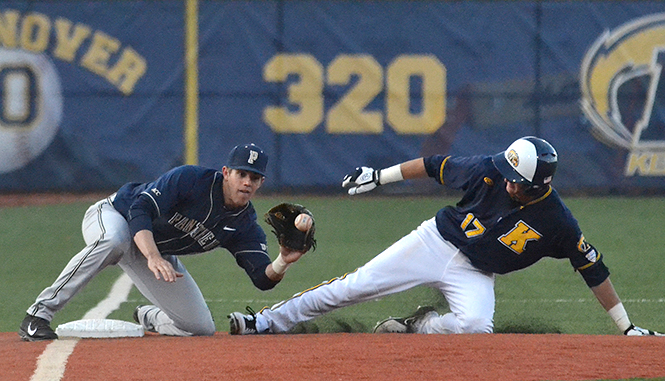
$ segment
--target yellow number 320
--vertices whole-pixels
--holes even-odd
[[[434,55],[401,55],[390,62],[385,71],[371,55],[340,55],[331,62],[326,70],[316,58],[307,54],[278,54],[268,61],[264,68],[263,77],[266,82],[285,83],[287,95],[284,104],[268,106],[264,109],[263,119],[276,133],[310,133],[324,121],[327,133],[334,134],[382,134],[384,120],[399,134],[432,134],[444,124],[446,115],[446,68]],[[349,90],[325,113],[324,86],[350,86]],[[369,111],[366,107],[385,90],[384,110]],[[411,81],[414,77],[421,80],[420,92],[422,96],[416,99],[411,97]],[[419,112],[409,108],[414,103],[420,104]]]

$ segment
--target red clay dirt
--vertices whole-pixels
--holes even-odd
[[[665,338],[600,335],[517,334],[453,335],[356,334],[347,333],[251,336],[234,336],[221,332],[211,337],[187,338],[166,337],[152,334],[142,338],[80,340],[69,358],[63,380],[290,380],[575,380],[652,378],[665,376]],[[0,333],[0,379],[10,381],[29,380],[37,360],[47,344],[21,342],[16,333]]]

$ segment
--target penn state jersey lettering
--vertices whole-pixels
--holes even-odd
[[[177,212],[167,221],[177,229],[186,233],[200,245],[203,249],[205,251],[211,250],[217,246],[218,246],[219,242],[215,237],[214,233],[207,228],[200,222],[184,216]]]
[[[505,188],[504,178],[493,164],[490,156],[459,157],[435,155],[424,160],[428,174],[442,184],[465,192],[456,206],[447,206],[438,211],[436,218],[437,227],[442,237],[455,245],[467,256],[475,267],[485,271],[502,274],[527,267],[544,257],[568,258],[575,269],[579,270],[585,278],[602,278],[604,266],[592,266],[600,260],[600,254],[585,241],[577,222],[554,189],[550,188],[544,195],[526,205],[522,205],[511,199]]]

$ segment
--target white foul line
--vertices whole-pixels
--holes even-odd
[[[68,359],[80,339],[76,338],[56,339],[46,347],[44,351],[40,356],[37,363],[37,367],[30,381],[58,381],[62,379]],[[133,285],[132,281],[127,274],[123,273],[116,281],[107,297],[103,300],[99,302],[97,306],[90,310],[84,315],[83,319],[102,319],[107,317],[111,313],[119,308],[122,303],[126,301]]]
[[[549,304],[554,303],[584,303],[593,302],[597,300],[593,298],[579,298],[577,299],[497,299],[497,303],[515,303],[522,304],[541,303],[545,303]],[[643,298],[639,299],[622,299],[623,304],[640,303],[665,303],[665,298],[648,299]]]

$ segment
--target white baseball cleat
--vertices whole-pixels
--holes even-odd
[[[389,318],[383,320],[378,322],[373,329],[373,333],[407,333],[407,326],[404,321],[404,318],[389,317]]]
[[[635,326],[631,324],[631,325],[624,333],[624,335],[631,336],[665,336],[665,334],[638,327]]]
[[[229,319],[230,328],[228,332],[232,335],[239,335],[258,334],[256,327],[256,315],[254,311],[247,305],[246,310],[248,314],[246,315],[239,312],[234,312],[227,316]]]
[[[417,310],[411,315],[405,318],[391,317],[378,322],[373,329],[373,333],[418,333],[420,326],[425,319],[433,315],[438,315],[433,306],[419,306]]]

